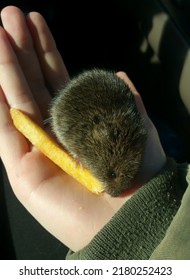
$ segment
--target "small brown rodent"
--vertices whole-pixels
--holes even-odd
[[[147,135],[141,115],[137,109],[134,97],[131,91],[124,81],[120,78],[112,71],[100,69],[93,69],[84,71],[72,78],[68,83],[57,95],[53,100],[50,109],[50,121],[52,129],[59,141],[74,158],[84,166],[88,168],[94,176],[102,182],[106,192],[113,196],[117,196],[130,187],[132,182],[138,171],[141,164],[145,143]]]

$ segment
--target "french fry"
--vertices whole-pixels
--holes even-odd
[[[78,181],[85,187],[92,192],[96,194],[101,194],[104,190],[101,184],[87,169],[76,163],[76,161],[61,148],[55,140],[51,137],[38,125],[28,116],[26,114],[15,108],[11,108],[10,113],[14,124],[17,129],[36,147],[53,162],[57,165],[68,174]]]

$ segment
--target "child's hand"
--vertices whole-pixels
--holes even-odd
[[[38,13],[32,12],[25,18],[22,12],[17,7],[9,6],[2,10],[1,17],[3,25],[0,29],[0,83],[1,87],[0,92],[0,154],[8,175],[11,185],[16,196],[29,212],[53,235],[74,251],[79,249],[88,244],[97,232],[104,226],[128,198],[112,198],[106,194],[98,196],[93,194],[62,171],[28,142],[15,128],[10,117],[9,111],[10,107],[15,107],[25,112],[29,115],[37,122],[42,125],[42,120],[47,117],[47,111],[51,96],[59,87],[64,85],[69,77],[61,57],[57,49],[53,38],[42,16]]]

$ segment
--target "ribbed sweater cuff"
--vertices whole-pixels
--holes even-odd
[[[170,224],[180,205],[181,199],[177,190],[178,180],[177,164],[172,159],[168,159],[165,168],[150,181],[139,189],[133,197],[125,203],[121,208],[84,249],[74,253],[70,251],[67,256],[67,259],[79,259],[83,260],[108,259],[134,259],[148,259],[153,251],[163,238]]]

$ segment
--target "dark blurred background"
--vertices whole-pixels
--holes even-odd
[[[65,1],[49,0],[43,1],[28,0],[24,1],[1,1],[0,9],[8,5],[15,5],[22,9],[25,14],[31,11],[38,11],[44,16],[51,30],[71,77],[82,70],[94,67],[101,67],[117,71],[121,70],[126,71],[140,93],[150,116],[158,129],[163,146],[168,156],[174,157],[178,162],[189,161],[190,157],[189,141],[190,137],[189,115],[186,105],[182,102],[179,91],[179,80],[182,69],[189,47],[189,21],[190,1],[165,1],[147,0],[139,1],[135,0],[99,1]],[[14,196],[11,189],[3,166],[1,166],[0,211],[0,253],[2,259],[64,259],[67,248],[42,228],[21,205]],[[164,28],[158,50],[154,50],[154,42],[149,42],[149,34],[153,28],[154,16],[162,13],[167,16],[167,23]],[[158,34],[155,34],[155,41]]]

